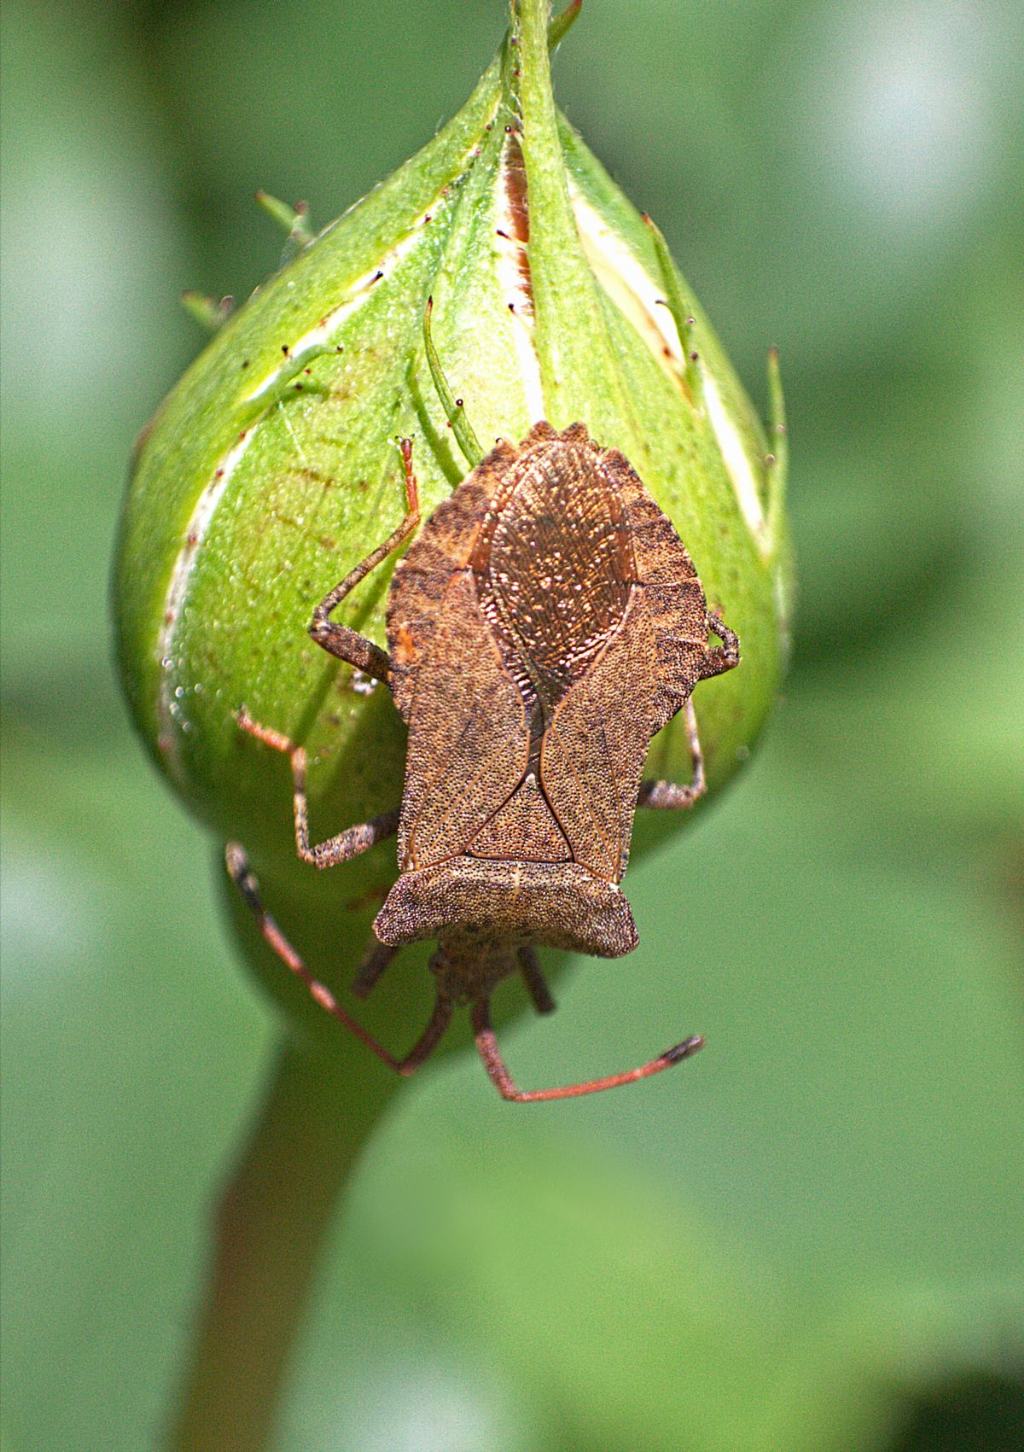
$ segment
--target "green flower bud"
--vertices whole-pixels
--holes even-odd
[[[707,594],[741,638],[742,667],[701,685],[695,698],[712,793],[746,756],[772,702],[782,665],[789,569],[782,504],[784,465],[780,394],[772,371],[779,437],[769,441],[710,327],[653,226],[630,204],[553,105],[547,44],[575,16],[578,3],[546,35],[539,0],[524,0],[501,51],[457,116],[421,151],[335,223],[311,239],[304,213],[283,212],[291,259],[236,312],[192,302],[219,330],[147,427],[137,449],[116,562],[116,616],[122,680],[137,727],[176,792],[219,836],[246,843],[267,903],[316,974],[342,994],[370,937],[370,923],[397,871],[393,841],[321,875],[293,856],[289,764],[238,729],[238,710],[306,745],[314,840],[398,805],[403,782],[404,728],[389,696],[319,650],[306,633],[314,604],[400,522],[405,504],[397,437],[412,438],[424,518],[469,471],[432,379],[422,326],[429,297],[436,354],[478,438],[520,440],[541,417],[560,429],[582,420],[597,441],[624,453],[685,541]],[[430,1007],[431,989],[415,949],[387,974],[361,1013],[369,1028],[398,1050],[416,1035]],[[383,644],[386,595],[393,558],[374,571],[335,617]],[[279,1001],[345,1040],[263,948],[243,907],[237,925]],[[686,734],[677,718],[651,746],[655,775],[688,779]],[[664,814],[637,829],[636,850],[690,815]]]

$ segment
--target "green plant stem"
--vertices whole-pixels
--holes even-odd
[[[288,1042],[279,1049],[251,1136],[227,1185],[215,1216],[215,1241],[209,1286],[199,1314],[195,1346],[177,1421],[167,1444],[176,1452],[262,1452],[269,1448],[294,1341],[301,1324],[322,1244],[361,1150],[400,1080],[380,1071],[362,1055],[309,1053]]]

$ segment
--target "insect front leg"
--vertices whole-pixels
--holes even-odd
[[[417,480],[412,466],[412,440],[403,438],[400,443],[405,479],[406,513],[402,521],[389,537],[351,571],[315,608],[308,633],[324,650],[385,684],[389,679],[390,661],[387,652],[354,630],[330,620],[331,613],[350,592],[388,556],[394,552],[418,527],[420,517]]]
[[[683,710],[683,715],[692,764],[691,783],[684,785],[666,780],[647,780],[641,784],[637,805],[654,809],[685,809],[690,807],[706,792],[706,783],[703,753],[699,737],[697,718],[692,698],[688,697]]]
[[[297,853],[302,860],[320,869],[332,867],[355,857],[396,832],[400,814],[397,808],[349,828],[319,844],[311,844],[309,839],[306,782],[306,751],[282,734],[254,722],[243,706],[236,716],[240,728],[258,740],[290,757],[293,779],[294,828]]]
[[[409,1076],[429,1056],[447,1027],[452,1013],[451,1003],[439,996],[427,1027],[411,1051],[402,1059],[398,1059],[380,1044],[359,1022],[349,1015],[326,986],[315,977],[289,942],[261,900],[258,883],[243,848],[237,842],[229,842],[225,850],[226,865],[229,874],[256,919],[263,938],[289,969],[304,982],[315,1002],[351,1032],[391,1069],[403,1076]]]

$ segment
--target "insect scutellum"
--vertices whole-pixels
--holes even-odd
[[[504,1065],[490,1023],[490,997],[501,979],[520,972],[539,1011],[554,1007],[536,957],[538,944],[616,958],[637,946],[636,926],[622,889],[636,807],[688,808],[704,791],[703,761],[691,695],[698,682],[739,664],[738,640],[720,616],[709,611],[700,579],[684,545],[624,456],[593,441],[581,422],[559,431],[540,420],[517,446],[501,439],[486,457],[445,376],[431,336],[431,299],[424,312],[424,347],[433,382],[471,472],[421,527],[411,440],[401,440],[407,511],[400,525],[326,596],[314,610],[309,633],[326,651],[387,684],[409,731],[405,784],[400,807],[314,846],[308,841],[305,749],[239,711],[241,729],[291,758],[298,856],[320,868],[340,864],[397,831],[399,875],[374,923],[375,943],[356,979],[355,992],[365,996],[401,945],[434,937],[435,1008],[423,1035],[402,1060],[385,1050],[310,973],[264,907],[243,849],[234,842],[227,849],[228,869],[255,914],[266,940],[328,1010],[396,1071],[409,1075],[431,1054],[457,1005],[469,1004],[478,1051],[502,1096],[523,1102],[577,1096],[649,1076],[692,1054],[703,1041],[694,1036],[635,1069],[578,1084],[533,1091],[519,1090]],[[393,576],[387,600],[387,651],[329,617],[356,584],[415,534]],[[649,741],[679,711],[683,711],[694,770],[690,784],[641,780]]]

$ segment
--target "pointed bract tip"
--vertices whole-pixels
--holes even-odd
[[[234,305],[234,299],[230,296],[223,297],[218,301],[213,297],[194,290],[184,290],[180,299],[183,307],[194,319],[211,332],[216,331],[224,322],[230,314]]]
[[[549,25],[547,38],[549,49],[553,49],[560,43],[577,19],[582,8],[583,0],[571,0],[570,4],[557,16],[552,19]]]
[[[292,207],[262,189],[258,189],[254,194],[256,202],[267,215],[296,243],[304,245],[312,239],[312,233],[307,225],[309,214],[309,203],[301,202]]]

